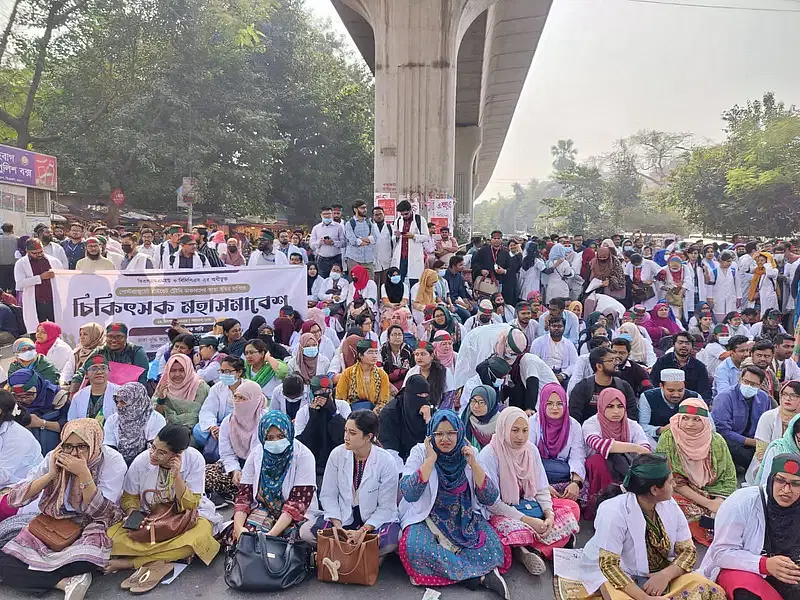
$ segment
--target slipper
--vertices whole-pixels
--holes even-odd
[[[122,581],[120,585],[121,589],[127,590],[131,588],[138,580],[144,573],[146,567],[142,566],[137,569],[127,578]]]
[[[152,590],[168,575],[174,570],[172,564],[159,561],[147,566],[146,570],[135,584],[131,587],[129,591],[134,594],[141,594],[146,593]]]

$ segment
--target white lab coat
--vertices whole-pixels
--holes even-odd
[[[569,436],[566,444],[556,457],[559,460],[566,460],[570,467],[570,471],[585,479],[586,475],[585,463],[587,450],[581,426],[575,419],[569,416]],[[536,413],[529,418],[530,441],[538,450],[538,445],[542,432],[542,426],[539,419],[539,413]]]
[[[35,286],[41,284],[43,279],[38,275],[34,276],[32,270],[29,257],[26,255],[17,260],[14,266],[14,274],[16,285],[16,290],[22,292],[22,307],[25,326],[28,332],[34,332],[40,323],[37,312],[35,297]],[[56,257],[48,257],[51,270],[65,269],[63,265]],[[53,280],[50,280],[53,294],[54,306],[59,306],[57,287],[53,284]]]
[[[232,412],[233,408],[233,393],[229,387],[222,382],[218,382],[212,386],[200,410],[198,420],[200,431],[207,431],[214,426],[220,426],[224,418]]]
[[[319,357],[328,359],[328,364],[326,368],[329,367],[330,362],[333,358],[335,356],[338,345],[338,339],[336,345],[327,334],[327,331],[333,331],[326,327],[326,334],[321,337],[319,344]],[[292,357],[296,353],[299,343],[299,338],[291,347]]]
[[[74,373],[74,350],[61,338],[58,337],[45,356],[56,368],[61,374],[61,382],[70,382]]]
[[[169,240],[166,240],[158,246],[153,259],[154,265],[157,269],[164,269],[168,268],[168,264],[170,253],[170,248],[171,248]]]
[[[408,240],[408,262],[407,279],[412,279],[416,280],[420,279],[422,273],[425,268],[424,249],[425,244],[430,240],[425,220],[420,217],[421,229],[417,224],[417,219],[418,215],[412,215],[409,233],[414,234],[414,238]],[[402,249],[402,239],[396,239],[393,253],[392,262],[392,266],[400,268],[401,255]],[[399,214],[394,224],[394,232],[402,232],[404,228],[404,219]]]
[[[254,429],[252,434],[250,448],[244,457],[239,457],[233,447],[231,442],[230,431],[230,421],[231,415],[226,416],[223,420],[220,426],[219,437],[219,454],[226,473],[231,473],[242,468],[239,462],[240,458],[246,460],[252,451],[261,447],[258,431],[258,426],[261,416],[267,412],[265,409],[256,421]]]
[[[717,578],[721,569],[739,570],[762,576],[759,567],[765,534],[766,523],[760,495],[765,493],[762,487],[753,486],[737,490],[725,500],[715,517],[715,532],[714,539],[704,557],[699,570],[702,575],[713,581]]]
[[[445,393],[453,391],[457,389],[453,373],[450,369],[445,368],[445,383],[443,391]],[[403,385],[405,387],[410,377],[414,375],[420,375],[420,365],[416,365],[409,369],[404,380]]]
[[[361,297],[365,299],[369,302],[372,311],[375,312],[378,305],[378,292],[377,285],[373,280],[369,280],[365,288],[361,293]],[[355,292],[355,285],[349,285],[347,291],[344,302],[345,306],[349,306],[354,300]]]
[[[625,493],[614,498],[604,501],[599,507],[595,521],[595,534],[584,548],[581,561],[582,582],[588,594],[593,594],[607,581],[599,568],[599,554],[601,549],[617,554],[621,556],[621,568],[628,576],[650,578],[645,538],[646,525],[643,512],[634,494]],[[691,533],[685,516],[676,502],[672,499],[656,504],[656,510],[672,545],[669,556],[670,561],[675,558],[674,545],[679,542],[691,541]]]
[[[564,259],[554,270],[549,277],[546,291],[547,301],[553,298],[570,298],[569,280],[575,276],[574,272],[568,260]]]
[[[322,376],[327,374],[330,362],[327,358],[320,353],[317,357],[317,366],[315,375]],[[290,374],[291,373],[299,373],[299,369],[294,355],[286,359]]]
[[[0,423],[0,489],[11,486],[25,479],[29,471],[41,463],[43,459],[40,446],[34,435],[26,428],[13,420]]]
[[[116,447],[119,439],[119,413],[115,413],[106,418],[103,425],[104,435],[103,443],[108,446]],[[148,442],[154,440],[162,428],[166,426],[166,420],[161,414],[153,409],[145,427],[145,436]]]
[[[294,420],[295,437],[299,436],[305,429],[310,419],[310,402],[307,402],[299,408]],[[349,402],[342,400],[335,400],[336,414],[340,415],[346,420],[352,411]]]
[[[282,484],[282,497],[287,501],[294,486],[311,486],[316,488],[316,468],[314,455],[308,448],[295,438],[293,442],[293,455],[292,460]],[[258,491],[264,450],[260,444],[251,451],[247,459],[242,472],[241,484],[252,485],[254,498]],[[309,507],[309,513],[316,510],[317,505],[316,492]]]
[[[792,312],[795,310],[796,300],[793,296],[790,288],[797,268],[800,267],[800,260],[796,260],[792,263],[784,262],[783,271],[785,279],[783,286],[784,312]]]
[[[728,313],[737,310],[737,300],[741,299],[740,288],[737,279],[737,267],[732,263],[730,267],[726,269],[719,267],[717,273],[717,278],[711,294],[714,302],[713,310],[720,321]]]
[[[147,262],[149,258],[152,262],[152,258],[149,255],[137,250],[137,252],[132,258],[129,264],[122,270],[127,271],[143,271],[147,269]]]
[[[656,276],[661,269],[658,264],[651,260],[643,259],[641,266],[641,281],[654,281]],[[655,295],[641,304],[649,311],[653,309],[659,300],[657,287],[654,282],[649,285],[655,292]],[[624,274],[632,280],[634,273],[634,265],[629,262],[624,265]]]
[[[373,445],[365,465],[363,476],[358,492],[357,503],[354,499],[353,475],[354,469],[354,456],[343,444],[331,451],[325,470],[319,496],[320,502],[324,508],[324,516],[326,520],[338,519],[344,527],[353,524],[353,506],[358,505],[364,523],[378,529],[385,524],[400,521],[397,506],[398,478],[393,456],[386,450]]]
[[[374,268],[375,272],[380,272],[386,270],[391,267],[395,240],[394,235],[394,227],[386,222],[379,231],[377,224],[373,223],[373,235],[376,241],[374,248]]]
[[[43,244],[43,251],[49,257],[55,258],[63,265],[68,265],[69,263],[65,251],[61,245],[55,242],[51,242],[51,243],[45,246]]]
[[[753,273],[757,266],[755,259],[750,254],[743,254],[738,260],[738,283],[740,287],[740,297],[747,298],[749,288],[753,275]],[[752,306],[751,305],[748,300],[748,306]]]
[[[493,323],[470,330],[462,337],[462,342],[459,351],[459,359],[456,364],[456,368],[454,377],[456,388],[463,386],[470,378],[474,376],[477,365],[494,353],[494,347],[501,335],[507,335],[512,325],[501,323]]]
[[[248,267],[259,266],[270,266],[274,263],[269,263],[262,259],[262,252],[259,250],[254,250],[251,254],[247,264]],[[274,265],[288,265],[289,263],[288,257],[273,247],[273,252],[275,256],[275,260]]]
[[[567,337],[562,337],[558,345],[560,346],[562,354],[560,363],[553,367],[558,368],[567,375],[571,372],[571,366],[578,361],[578,354],[575,346]],[[531,343],[530,353],[535,355],[544,361],[549,368],[551,359],[551,347],[552,341],[549,333],[545,333]]]
[[[545,262],[540,258],[536,258],[533,265],[527,270],[520,269],[518,273],[518,283],[520,291],[520,298],[527,299],[529,293],[533,291],[541,292],[541,274],[546,268]]]
[[[570,376],[566,392],[569,399],[574,387],[582,380],[593,375],[594,371],[591,366],[589,353],[581,353],[576,362],[570,367],[571,371],[569,374]]]
[[[770,263],[765,263],[765,275],[761,276],[758,285],[761,314],[762,318],[766,311],[772,309],[778,309],[779,305],[777,295],[777,279],[778,273],[777,269],[771,266]]]
[[[319,301],[330,302],[335,302],[332,295],[327,292],[333,288],[334,281],[330,278],[323,281],[323,283],[318,294]],[[344,302],[348,295],[350,283],[342,276],[338,281],[340,302]]]
[[[68,412],[68,419],[69,421],[81,418],[86,418],[87,414],[91,389],[91,385],[86,385],[73,396]],[[118,385],[108,382],[104,393],[102,413],[105,420],[116,412],[116,405],[114,401],[114,396],[119,387]]]

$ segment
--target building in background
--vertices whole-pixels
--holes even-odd
[[[14,224],[17,235],[31,232],[38,223],[51,224],[52,204],[55,199],[57,188],[57,161],[54,157],[10,146],[0,145],[0,220]]]

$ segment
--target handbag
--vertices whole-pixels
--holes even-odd
[[[377,581],[379,566],[379,536],[364,529],[356,543],[349,543],[344,529],[338,528],[322,529],[318,534],[318,543],[316,559],[317,571],[317,579],[320,581],[373,586]]]
[[[69,518],[58,519],[45,514],[38,514],[28,525],[28,531],[42,542],[52,551],[59,552],[67,548],[80,538],[83,529],[73,520]]]
[[[474,292],[482,296],[491,296],[499,291],[499,286],[495,279],[487,276],[479,276],[475,281],[473,287]]]
[[[542,461],[549,483],[554,484],[569,482],[571,477],[571,471],[569,463],[567,461],[559,459],[550,459],[542,458]]]
[[[148,514],[144,519],[138,530],[131,531],[127,534],[132,541],[143,543],[148,542],[152,545],[173,539],[191,529],[196,525],[198,518],[198,512],[197,508],[181,512],[174,501],[170,503],[158,503],[151,506]],[[156,490],[145,490],[142,496],[150,492],[156,493]]]
[[[633,300],[637,302],[643,302],[652,298],[655,297],[655,292],[652,286],[643,286],[639,287],[636,283],[632,288],[631,295]]]
[[[297,541],[297,533],[294,529],[288,540],[280,537],[270,536],[262,532],[255,533],[245,532],[241,534],[237,543],[229,548],[225,561],[225,582],[228,587],[242,591],[267,592],[283,590],[303,582],[310,576],[312,548],[307,542]]]

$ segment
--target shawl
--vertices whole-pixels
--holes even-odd
[[[230,238],[227,242],[228,247],[235,244],[239,250],[232,256],[230,252],[226,249],[223,254],[224,258],[224,262],[226,266],[245,266],[245,262],[244,257],[241,251],[241,247],[236,238]]]
[[[756,301],[759,295],[759,286],[762,276],[766,276],[766,270],[765,266],[756,266],[749,284],[748,295],[748,299],[752,302]],[[773,268],[777,268],[775,260],[770,253],[761,251],[757,256],[764,256]],[[776,287],[776,293],[778,290],[777,285]]]
[[[497,393],[493,387],[485,385],[479,385],[474,388],[472,392],[473,397],[477,396],[483,399],[487,405],[487,413],[480,417],[472,414],[471,405],[468,398],[466,403],[467,407],[462,415],[462,419],[465,425],[467,439],[475,446],[481,449],[489,444],[496,430],[497,420],[499,412],[499,407],[497,401]]]
[[[117,442],[116,447],[128,465],[145,449],[147,442],[146,427],[153,410],[153,404],[146,388],[138,382],[130,382],[121,386],[115,393],[115,400],[124,400],[124,406],[117,405],[118,425]]]
[[[316,262],[310,261],[306,264],[307,268],[307,295],[311,296],[313,286],[319,277],[318,270],[316,275],[312,278],[308,273],[308,269],[313,266],[317,268]]]
[[[305,333],[300,336],[300,341],[296,350],[295,359],[296,367],[299,373],[306,385],[310,384],[311,380],[316,374],[319,354],[312,358],[305,356],[303,352],[303,348],[308,347],[318,347],[318,343],[316,337],[310,333]]]
[[[435,357],[439,360],[442,365],[447,368],[455,368],[455,352],[452,345],[452,337],[445,331],[440,330],[435,333],[433,344]],[[446,341],[451,342],[448,352],[444,347]]]
[[[241,381],[234,394],[233,410],[229,420],[231,444],[238,458],[247,458],[250,452],[253,434],[259,424],[259,418],[263,411],[267,401],[260,386],[252,381]],[[236,401],[236,395],[247,398],[243,401]]]
[[[386,282],[384,285],[388,300],[393,304],[398,304],[402,301],[405,288],[402,280],[397,284],[392,283],[390,277],[397,275],[401,275],[400,270],[396,267],[392,267],[388,269],[386,277]]]
[[[420,278],[416,297],[414,301],[425,306],[436,304],[435,303],[434,287],[438,281],[438,274],[436,271],[429,269],[425,269]]]
[[[680,326],[678,325],[672,312],[666,302],[659,302],[650,312],[650,318],[649,322],[643,325],[651,336],[651,338],[655,343],[664,335],[673,335],[681,330]],[[668,316],[664,318],[658,316],[658,311],[662,308],[667,308],[668,312]],[[668,333],[664,334],[662,328],[667,329]]]
[[[46,356],[49,351],[60,336],[62,332],[62,328],[55,323],[48,321],[43,321],[39,325],[45,332],[47,336],[47,340],[44,342],[35,341],[35,347],[38,354],[41,355]]]
[[[800,433],[800,415],[796,415],[789,423],[782,437],[771,442],[767,447],[766,452],[774,451],[774,455],[789,453],[796,454],[800,453],[800,449],[795,440],[796,431]],[[763,462],[759,467],[758,473],[755,481],[762,481]]]
[[[612,253],[610,248],[602,247],[597,250],[596,255],[590,263],[590,278],[605,281],[611,276],[613,270]]]
[[[76,371],[81,368],[90,354],[99,347],[105,345],[105,328],[98,323],[92,322],[79,327],[81,332],[87,331],[87,344],[79,343],[74,352],[75,364]]]
[[[490,443],[496,455],[498,462],[499,488],[502,501],[511,505],[517,505],[522,498],[533,499],[537,492],[535,481],[537,471],[533,454],[535,450],[530,443],[524,444],[522,448],[516,449],[512,447],[510,440],[511,430],[514,424],[521,418],[528,425],[528,418],[524,411],[516,407],[509,407],[501,412],[497,420],[496,432]]]
[[[385,371],[390,375],[395,369],[409,368],[414,365],[413,351],[407,343],[403,342],[399,352],[399,362],[396,362],[389,340],[381,346],[381,359],[382,365]]]
[[[293,460],[294,444],[294,427],[287,414],[277,410],[273,410],[266,413],[261,419],[258,426],[259,440],[262,446],[262,459],[257,500],[272,515],[279,515],[284,502],[282,492],[282,485]],[[268,431],[273,426],[279,429],[290,443],[282,453],[274,454],[267,451],[265,446]]]
[[[248,342],[243,336],[240,338],[232,342],[228,342],[226,337],[225,346],[220,350],[225,354],[232,356],[241,357]]]
[[[345,367],[346,368],[352,367],[356,361],[356,344],[363,339],[362,335],[352,334],[343,339],[341,346],[341,352]]]
[[[630,353],[630,358],[636,362],[643,364],[645,364],[647,359],[647,351],[644,339],[637,325],[631,322],[626,322],[621,325],[619,329],[619,335],[626,334],[630,337],[631,350]]]
[[[248,341],[253,340],[258,338],[259,334],[259,328],[266,323],[266,319],[262,315],[257,315],[252,318],[250,325],[247,330],[243,333],[242,338]]]
[[[21,385],[25,391],[36,388],[36,395],[34,399],[30,404],[24,405],[27,411],[32,413],[49,411],[53,406],[53,402],[60,388],[46,380],[32,368],[28,367],[17,370],[8,377],[8,384],[11,389]]]
[[[55,465],[56,473],[54,479],[43,490],[39,504],[40,513],[57,518],[63,518],[64,500],[65,495],[69,490],[69,502],[74,510],[85,509],[78,478],[62,467]],[[60,452],[64,441],[74,433],[89,446],[88,466],[94,480],[97,481],[99,472],[103,461],[102,445],[103,441],[103,429],[95,419],[82,418],[67,422],[62,429],[60,437],[61,442],[53,451]]]
[[[245,378],[256,383],[261,387],[267,384],[275,376],[275,372],[268,361],[265,360],[264,364],[258,371],[254,373],[252,367],[249,363],[245,362]]]
[[[167,362],[166,367],[159,383],[165,385],[170,398],[194,403],[198,388],[202,380],[197,374],[191,359],[187,356],[182,354],[172,354]],[[183,366],[185,373],[184,378],[180,381],[176,383],[172,382],[170,376],[171,368],[177,363]]]
[[[548,259],[550,262],[554,262],[560,259],[564,259],[568,254],[568,250],[560,243],[556,243],[550,250],[548,255]]]
[[[289,345],[292,336],[295,330],[293,320],[289,317],[282,316],[275,319],[273,324],[274,338],[277,343],[285,345]]]
[[[551,382],[544,386],[540,395],[538,409],[540,428],[538,447],[541,457],[548,459],[555,459],[567,444],[570,432],[570,418],[566,393],[563,387],[558,383]],[[549,400],[554,394],[558,397],[562,405],[563,412],[561,419],[555,419],[547,415],[546,406]]]
[[[358,264],[351,269],[350,273],[353,285],[355,291],[354,296],[354,300],[358,300],[362,299],[362,293],[370,280],[368,271],[362,265]]]
[[[630,442],[629,424],[627,416],[626,399],[623,393],[619,390],[615,388],[606,388],[599,394],[597,415],[601,430],[602,437],[606,439],[611,439],[622,442]],[[622,403],[624,410],[622,419],[617,422],[610,421],[605,414],[606,409],[613,400],[618,400]]]
[[[410,333],[410,328],[409,319],[411,314],[407,307],[396,308],[391,314],[390,319],[390,324],[400,326],[404,333]],[[433,329],[438,326],[433,322]]]
[[[670,418],[670,430],[676,446],[683,472],[688,480],[696,487],[703,489],[716,478],[712,469],[710,453],[713,435],[713,428],[709,417],[701,417],[703,424],[703,429],[696,434],[689,434],[682,427],[682,422],[688,415],[681,413],[677,413]],[[681,406],[687,406],[699,408],[708,411],[708,405],[700,398],[691,398],[681,402]]]
[[[382,378],[381,374],[386,372],[377,366],[373,367],[371,374],[370,385],[368,389],[365,383],[361,363],[357,362],[354,366],[348,368],[349,374],[349,385],[347,402],[351,403],[368,400],[374,405],[378,404],[381,399]]]

